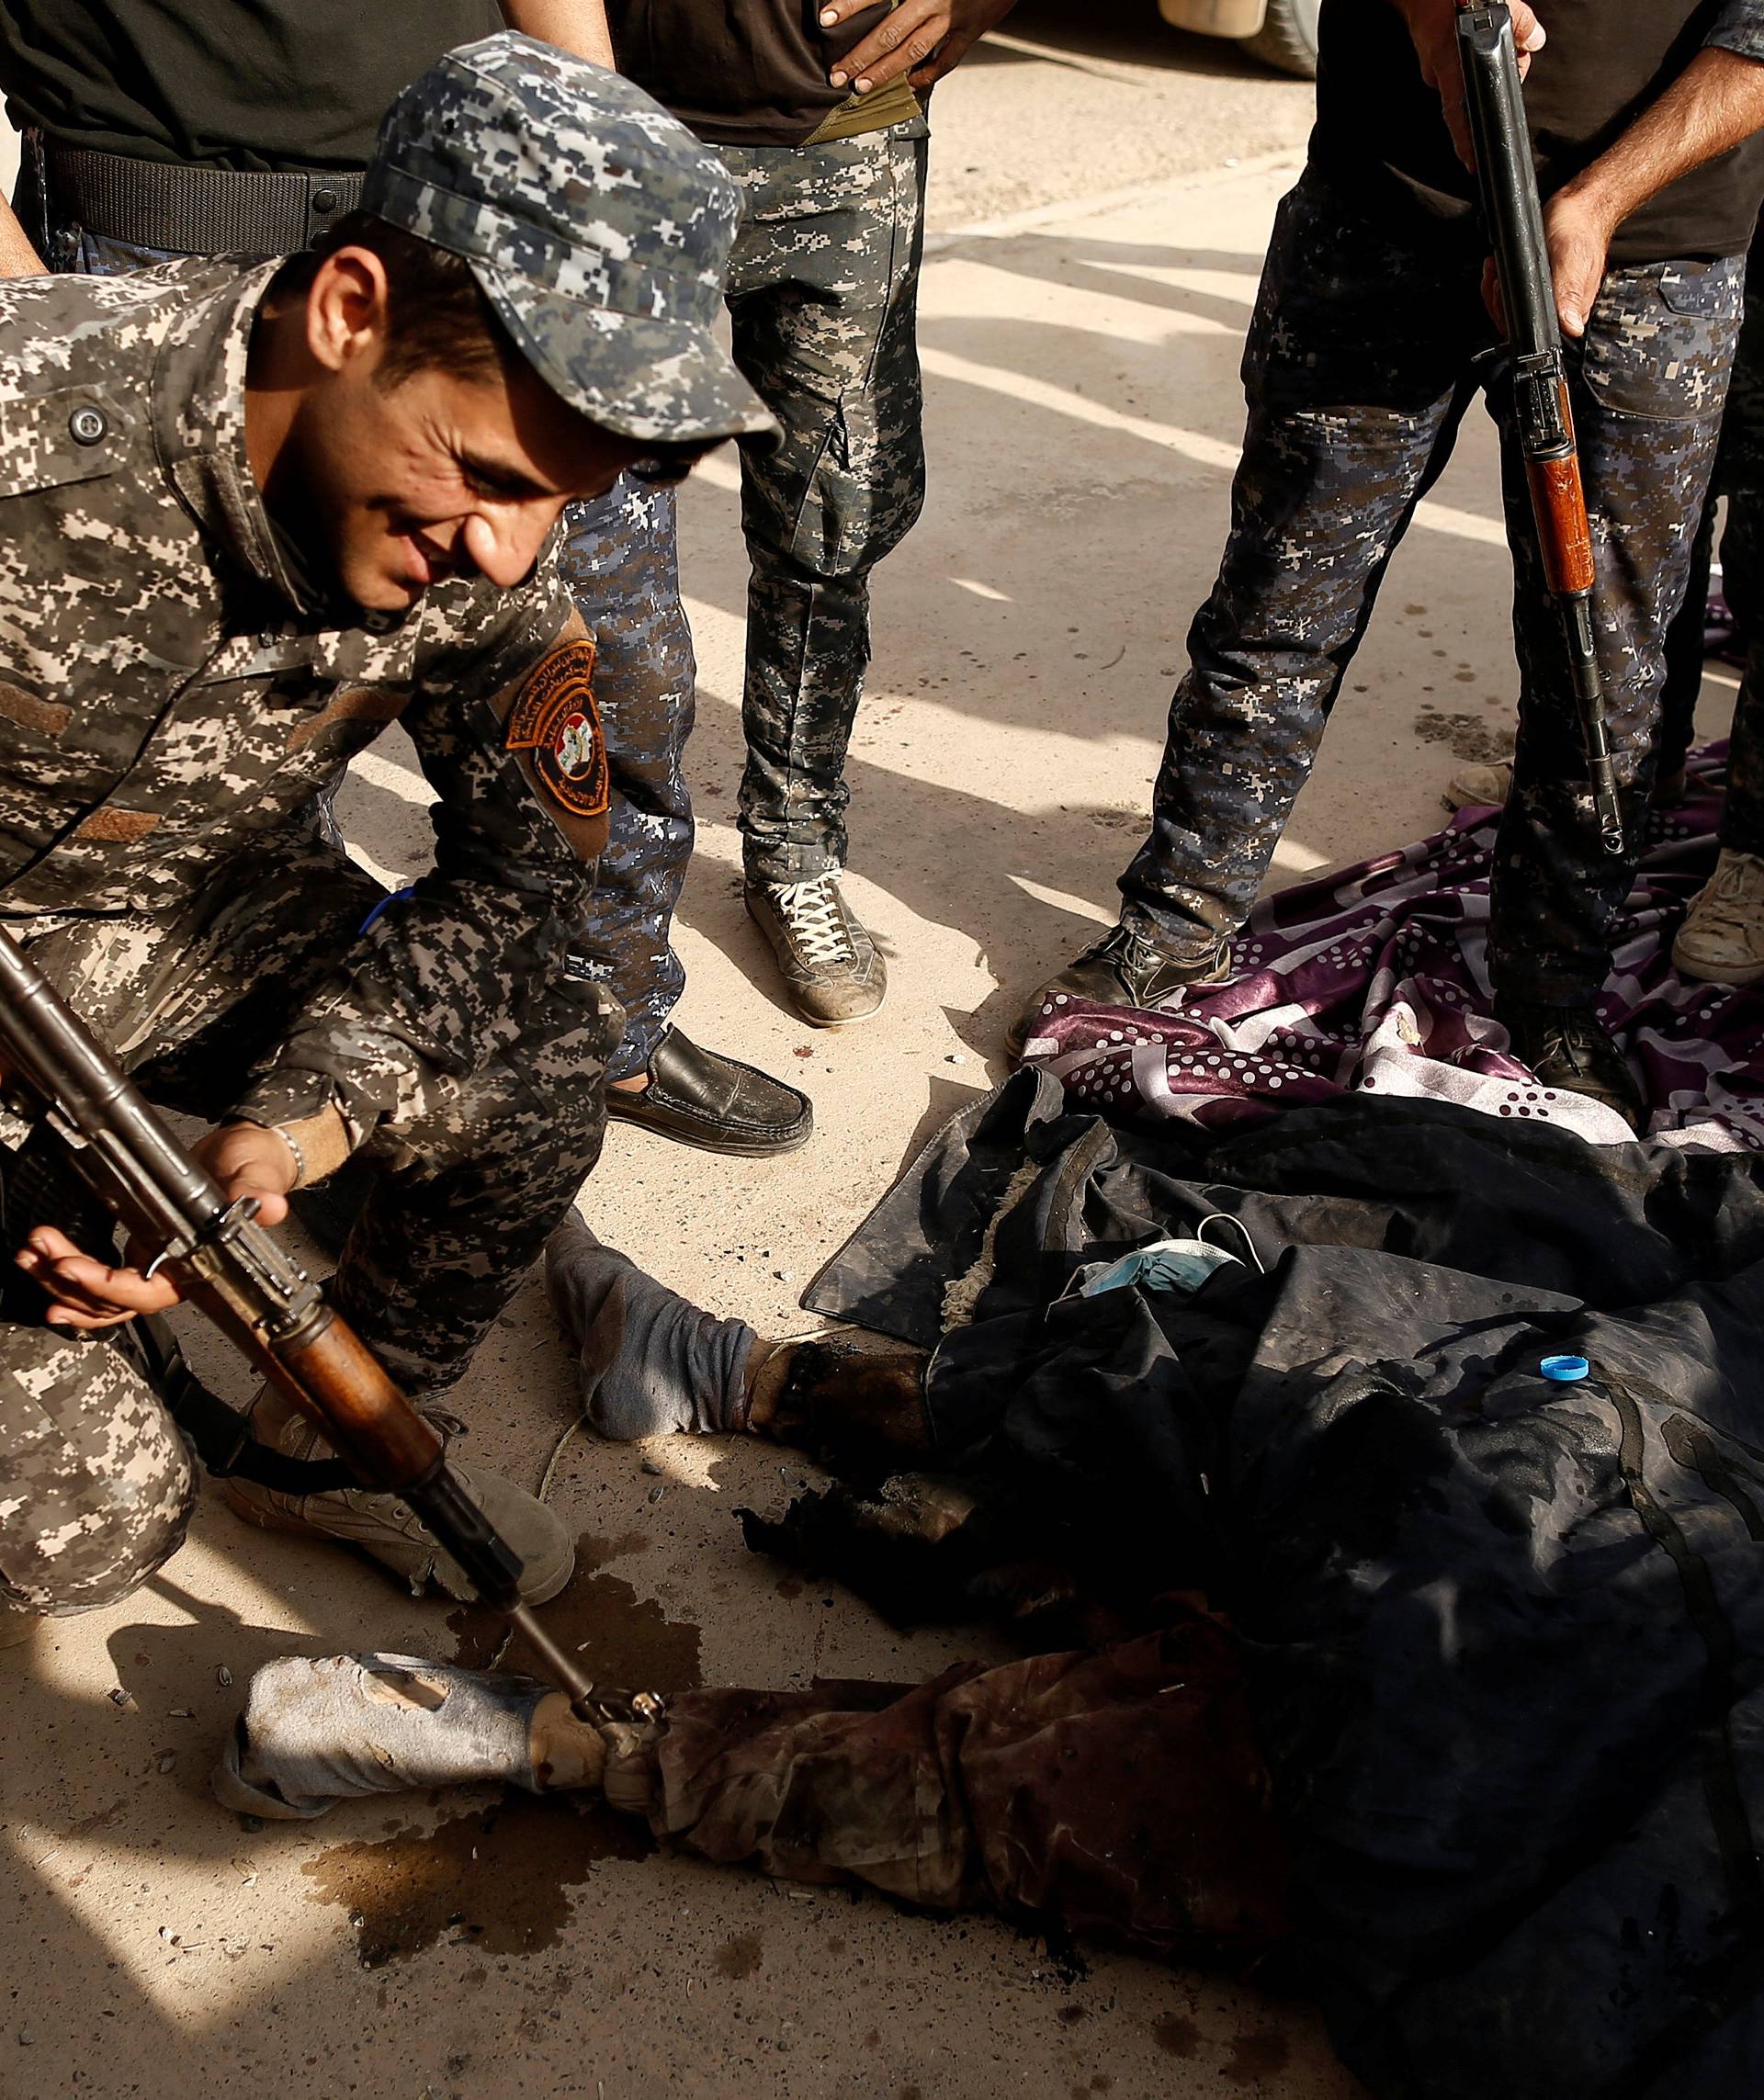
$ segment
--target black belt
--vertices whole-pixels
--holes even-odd
[[[282,254],[305,248],[359,203],[364,177],[358,172],[247,173],[156,162],[107,152],[66,148],[44,143],[49,203],[53,215],[69,217],[97,236],[181,254]]]

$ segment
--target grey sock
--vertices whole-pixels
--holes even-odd
[[[212,1776],[212,1789],[224,1806],[270,1818],[307,1820],[322,1813],[340,1799],[441,1785],[498,1780],[540,1790],[530,1751],[531,1717],[548,1688],[529,1679],[482,1673],[411,1656],[364,1653],[321,1658],[284,1658],[262,1666],[252,1678],[245,1708]]]
[[[580,1362],[583,1415],[596,1433],[612,1441],[677,1432],[720,1433],[742,1429],[746,1421],[745,1366],[756,1335],[740,1320],[718,1320],[640,1270],[625,1255],[602,1245],[573,1212],[547,1242],[545,1270],[550,1301]]]

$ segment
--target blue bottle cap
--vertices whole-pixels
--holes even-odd
[[[1544,1357],[1539,1366],[1544,1378],[1557,1382],[1575,1382],[1588,1378],[1589,1372],[1589,1362],[1585,1357],[1575,1354],[1562,1354]]]

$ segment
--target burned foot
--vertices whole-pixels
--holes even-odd
[[[753,1369],[747,1426],[755,1434],[797,1447],[835,1467],[886,1462],[890,1470],[902,1458],[922,1457],[933,1449],[933,1440],[923,1389],[925,1352],[855,1332],[769,1346]]]
[[[767,1519],[750,1510],[737,1510],[747,1546],[815,1576],[837,1579],[898,1626],[953,1622],[977,1617],[968,1585],[997,1555],[986,1515],[962,1484],[920,1473],[893,1474],[875,1493],[840,1485],[798,1496],[779,1519]]]

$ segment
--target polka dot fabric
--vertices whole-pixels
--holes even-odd
[[[1170,1010],[1112,1010],[1062,996],[1037,1021],[1029,1059],[1058,1076],[1074,1102],[1119,1118],[1164,1115],[1220,1130],[1266,1119],[1285,1107],[1330,1100],[1350,1090],[1451,1099],[1498,1118],[1557,1123],[1594,1143],[1628,1143],[1630,1134],[1613,1112],[1579,1095],[1544,1088],[1509,1052],[1504,1031],[1492,1020],[1486,952],[1493,813],[1470,809],[1431,838],[1264,899],[1233,947],[1231,981],[1179,993]],[[1626,1049],[1651,1106],[1650,1135],[1682,1147],[1764,1150],[1764,987],[1734,988],[1680,983],[1670,966],[1669,947],[1685,907],[1712,872],[1726,746],[1717,743],[1692,756],[1684,806],[1655,816],[1600,1012]]]

